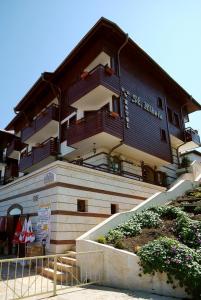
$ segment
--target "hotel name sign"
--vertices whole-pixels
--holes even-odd
[[[138,96],[134,94],[131,95],[131,93],[129,91],[122,87],[121,89],[122,91],[124,107],[125,118],[126,124],[126,128],[129,128],[129,119],[128,102],[128,97],[130,97],[130,102],[135,104],[144,110],[148,112],[158,119],[162,120],[163,118],[162,114],[158,110],[154,109],[152,105],[151,105],[147,102],[143,100]]]

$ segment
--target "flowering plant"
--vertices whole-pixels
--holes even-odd
[[[144,273],[154,274],[156,272],[166,272],[168,277],[168,283],[175,284],[175,279],[177,279],[181,287],[184,286],[187,293],[192,294],[193,299],[201,299],[201,253],[189,248],[188,246],[184,245],[177,241],[169,238],[163,237],[153,241],[145,245],[138,251],[138,255],[140,258],[140,264],[142,268]],[[174,284],[172,288],[177,288]]]

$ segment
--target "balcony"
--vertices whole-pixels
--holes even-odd
[[[7,165],[5,169],[5,172],[4,177],[5,183],[7,183],[13,180],[14,178],[18,177],[18,161],[13,159],[8,159],[7,161]]]
[[[105,110],[100,110],[95,112],[94,113],[94,114],[81,120],[80,121],[79,123],[71,126],[67,129],[67,142],[69,146],[76,144],[76,143],[89,138],[98,134],[104,132],[113,136],[117,138],[122,139],[123,135],[123,124],[122,119],[118,116],[114,116],[109,112]]]
[[[181,152],[185,152],[186,151],[191,150],[200,146],[200,137],[197,131],[192,129],[192,128],[189,127],[184,130],[184,138],[185,144],[181,146],[179,151]]]
[[[25,148],[26,144],[22,143],[20,139],[18,138],[16,138],[8,145],[6,155],[7,157],[15,159],[19,159],[19,155],[21,150],[24,148]]]
[[[21,138],[22,142],[25,142],[31,144],[40,143],[47,138],[47,134],[51,136],[57,136],[58,132],[59,108],[54,104],[49,107],[43,112],[34,120],[31,122],[30,126],[23,129],[22,128],[21,134]]]
[[[113,73],[111,69],[106,69],[103,65],[99,65],[89,72],[84,79],[79,80],[73,85],[69,89],[69,103],[71,106],[85,110],[96,110],[104,105],[103,101],[114,94],[118,96],[119,94],[119,78]]]
[[[34,165],[36,168],[36,164],[38,167],[38,168],[42,166],[47,163],[49,163],[54,160],[54,158],[57,153],[57,139],[55,138],[50,138],[39,146],[37,147],[33,147],[31,151],[22,155],[19,165],[19,171],[22,172],[26,172],[34,170]],[[39,163],[41,163],[39,167],[37,164]]]
[[[185,138],[185,142],[192,142],[196,145],[194,146],[199,146],[200,144],[200,135],[199,137],[198,132],[197,130],[193,130],[193,129],[189,127],[185,129],[184,134]]]

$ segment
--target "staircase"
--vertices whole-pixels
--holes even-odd
[[[79,284],[80,276],[79,268],[77,265],[76,252],[72,250],[73,251],[69,251],[63,256],[61,256],[57,257],[57,261],[55,266],[54,260],[50,260],[46,265],[46,266],[41,268],[39,271],[41,275],[47,278],[54,280],[54,275],[56,272],[56,280],[58,284],[67,285],[74,285]]]

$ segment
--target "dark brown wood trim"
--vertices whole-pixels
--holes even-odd
[[[57,210],[53,210],[51,213],[51,215],[68,215],[79,216],[96,217],[107,218],[111,216],[110,214],[96,213],[85,212],[69,211]]]
[[[51,244],[61,245],[70,244],[74,244],[75,246],[76,242],[75,240],[52,240],[51,238],[50,243]]]
[[[26,217],[28,215],[30,217],[38,216],[38,215],[37,211],[36,213],[32,213],[24,214]]]
[[[42,187],[31,190],[23,193],[8,197],[8,198],[1,199],[0,202],[2,202],[14,199],[32,194],[37,193],[41,191],[56,187],[59,187],[70,188],[84,191],[88,191],[97,193],[110,195],[122,197],[129,198],[137,200],[146,200],[147,198],[135,195],[130,195],[122,193],[115,192],[109,191],[93,188],[76,185],[62,182],[55,182]]]

